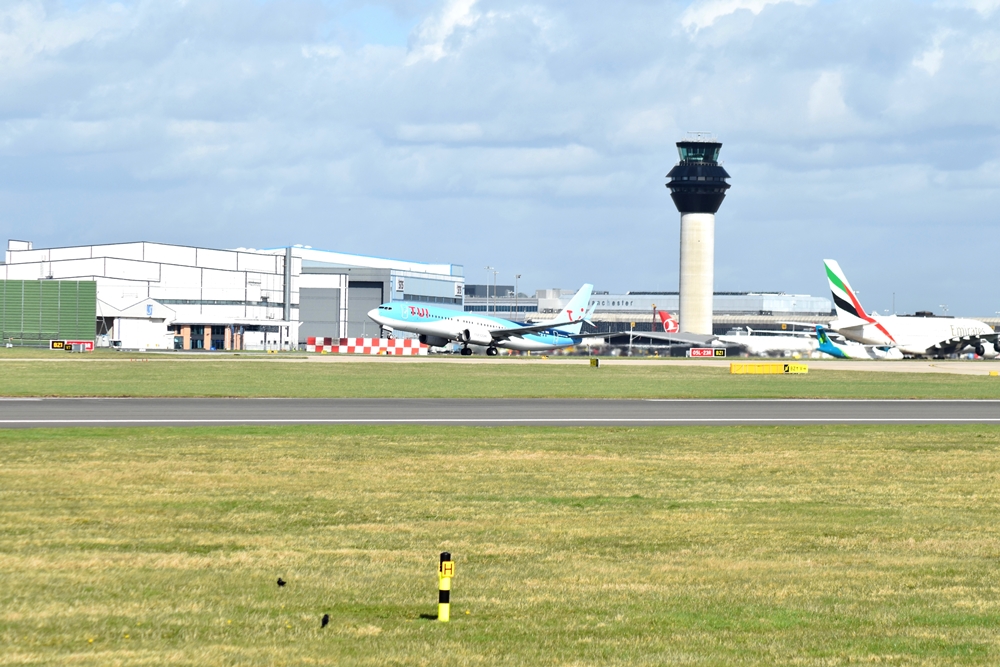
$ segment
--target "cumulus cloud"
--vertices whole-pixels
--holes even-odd
[[[848,109],[843,97],[843,75],[839,72],[827,71],[820,73],[810,88],[808,104],[808,111],[810,120],[821,122],[838,121],[848,115]]]
[[[663,183],[677,157],[673,144],[689,130],[714,131],[734,185],[718,217],[717,288],[826,292],[817,260],[836,256],[867,295],[897,292],[897,306],[911,310],[949,302],[953,312],[994,312],[986,291],[967,288],[1000,280],[990,249],[998,207],[1000,15],[993,0],[807,2],[803,0],[697,0],[689,3],[522,0],[289,0],[114,3],[103,0],[8,0],[0,11],[0,233],[56,245],[145,239],[215,246],[272,246],[293,243],[478,266],[495,265],[537,287],[595,282],[601,289],[677,289],[677,216]]]
[[[681,16],[681,24],[687,29],[695,31],[712,26],[719,19],[739,11],[744,10],[755,15],[759,14],[768,6],[787,2],[787,3],[803,5],[811,4],[814,0],[700,0],[689,6]]]
[[[413,64],[421,60],[427,59],[435,61],[444,57],[448,51],[448,43],[459,29],[468,28],[474,25],[480,16],[472,10],[477,0],[448,0],[438,13],[427,18],[419,27],[416,38],[416,44],[407,59],[407,64]]]

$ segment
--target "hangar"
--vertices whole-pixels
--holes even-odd
[[[379,328],[366,317],[367,311],[383,302],[402,299],[452,305],[461,310],[464,300],[463,266],[451,264],[433,264],[349,254],[300,246],[260,249],[241,248],[226,250],[144,242],[49,248],[35,248],[30,241],[9,240],[0,272],[0,334],[9,344],[44,345],[49,339],[67,338],[96,339],[97,345],[130,349],[245,349],[296,349],[310,337],[379,337]]]

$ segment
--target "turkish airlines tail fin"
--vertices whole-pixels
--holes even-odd
[[[666,311],[658,310],[657,313],[661,321],[665,333],[679,333],[679,324],[672,314]]]
[[[572,298],[565,308],[554,318],[548,323],[566,333],[573,334],[579,333],[582,327],[582,322],[586,320],[593,311],[587,312],[587,306],[591,298],[593,288],[593,284],[584,284]]]
[[[839,320],[848,321],[852,319],[858,320],[872,321],[864,310],[846,278],[837,261],[828,259],[823,262]]]

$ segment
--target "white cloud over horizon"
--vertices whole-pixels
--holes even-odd
[[[116,2],[9,0],[0,11],[0,238],[27,238],[40,245],[147,240],[225,247],[269,247],[298,243],[353,252],[464,264],[469,282],[483,280],[479,266],[493,265],[533,288],[595,282],[599,289],[676,289],[678,217],[663,183],[677,157],[673,144],[688,130],[710,130],[720,138],[733,187],[717,219],[717,288],[827,293],[818,260],[837,257],[870,308],[885,310],[894,291],[899,310],[931,309],[990,316],[1000,305],[989,289],[1000,277],[992,252],[1000,190],[997,98],[1000,93],[1000,4],[991,0],[959,2],[754,0],[634,1],[623,3],[465,0]]]

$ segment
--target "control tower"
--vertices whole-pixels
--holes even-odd
[[[679,330],[683,332],[711,335],[713,331],[714,241],[715,214],[720,207],[730,186],[726,181],[730,175],[717,163],[722,144],[702,133],[694,133],[694,138],[677,142],[680,161],[667,175],[670,180],[666,185],[681,216],[680,241]]]

